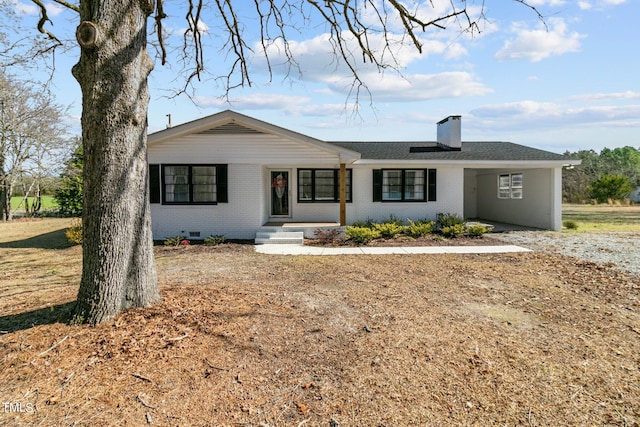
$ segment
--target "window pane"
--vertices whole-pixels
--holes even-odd
[[[516,174],[511,174],[511,198],[518,199],[522,199],[523,195],[523,175],[520,173]]]
[[[215,184],[216,180],[215,167],[213,166],[209,167],[193,166],[192,169],[192,183],[196,185],[199,184]]]
[[[298,196],[299,200],[310,201],[312,200],[312,170],[298,170]]]
[[[521,174],[515,174],[511,175],[511,187],[514,188],[522,188],[523,184],[523,175]]]
[[[334,170],[315,170],[315,200],[335,200],[334,191]]]
[[[216,186],[212,184],[210,185],[193,185],[193,202],[216,202]]]
[[[506,197],[506,199],[510,198],[510,175],[506,174],[507,175],[499,175],[498,186],[499,186],[498,191],[498,198],[505,199]]]
[[[193,202],[216,202],[216,170],[215,166],[192,166]]]
[[[182,166],[166,166],[165,169],[165,183],[170,184],[188,184],[188,167]]]
[[[188,170],[188,166],[167,166],[165,169],[165,197],[167,202],[189,202]]]
[[[401,170],[383,170],[383,174],[382,193],[383,200],[402,200],[402,190],[401,186],[402,172]]]
[[[405,170],[405,200],[424,200],[425,175],[424,170]]]

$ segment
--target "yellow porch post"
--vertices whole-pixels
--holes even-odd
[[[340,165],[339,189],[340,193],[340,226],[346,226],[346,166],[343,162]]]

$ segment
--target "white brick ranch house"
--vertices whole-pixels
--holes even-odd
[[[392,216],[402,219],[434,219],[440,213],[553,230],[561,228],[561,178],[563,166],[579,164],[579,160],[569,159],[561,155],[507,142],[461,142],[461,116],[451,116],[437,124],[437,141],[426,142],[329,142],[316,139],[228,110],[152,134],[148,138],[148,154],[152,226],[154,238],[159,239],[180,235],[196,239],[216,234],[238,239],[253,239],[264,225],[276,223],[333,223],[348,225],[358,220],[382,221]]]

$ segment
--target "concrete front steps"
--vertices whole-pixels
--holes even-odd
[[[300,245],[304,244],[304,232],[300,231],[284,231],[276,229],[268,230],[263,229],[263,230],[256,232],[255,244],[296,244]]]
[[[344,236],[344,228],[337,223],[327,222],[297,222],[295,223],[268,223],[259,228],[256,233],[255,244],[291,244],[304,245],[304,238],[311,239],[319,238],[321,233],[329,233],[338,236]]]

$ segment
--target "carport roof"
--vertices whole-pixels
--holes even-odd
[[[448,149],[435,142],[357,142],[335,141],[330,143],[362,154],[361,159],[384,160],[457,160],[480,161],[571,161],[572,159],[564,155],[525,146],[509,142],[492,141],[488,142],[462,142],[462,148],[457,151]]]

